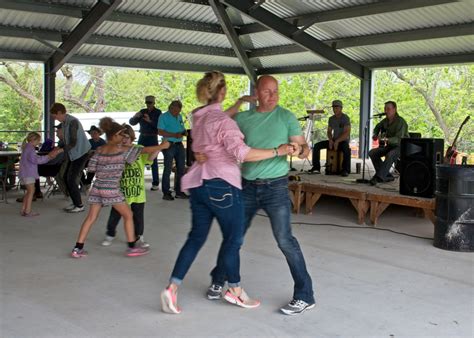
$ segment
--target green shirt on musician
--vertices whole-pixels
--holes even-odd
[[[277,106],[272,112],[258,112],[254,109],[241,112],[236,115],[235,119],[241,131],[245,137],[245,143],[252,148],[270,149],[280,146],[279,145],[288,143],[291,136],[295,136],[302,135],[301,128],[297,119],[293,113],[284,108]],[[248,180],[265,179],[275,178],[287,175],[289,168],[286,156],[281,156],[265,160],[254,162],[246,162],[242,164],[242,177]]]

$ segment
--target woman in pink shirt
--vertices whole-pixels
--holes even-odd
[[[294,151],[295,145],[285,144],[273,149],[253,149],[244,144],[244,137],[237,125],[222,109],[222,103],[226,94],[226,85],[224,75],[216,71],[207,73],[198,83],[196,90],[198,100],[206,105],[193,111],[193,152],[206,153],[207,159],[204,163],[195,162],[187,174],[183,176],[181,184],[183,190],[189,190],[192,215],[192,227],[187,239],[179,254],[170,278],[170,283],[161,294],[162,308],[164,312],[177,314],[181,312],[177,304],[177,291],[191,265],[207,238],[213,219],[217,219],[223,235],[221,249],[224,253],[223,258],[228,280],[229,289],[225,294],[224,299],[233,304],[246,308],[254,308],[259,306],[260,302],[249,297],[240,285],[240,260],[239,251],[243,241],[244,225],[244,210],[241,192],[241,177],[238,163],[246,161],[258,161],[278,156],[286,156]],[[231,109],[238,109],[243,100],[239,100]]]

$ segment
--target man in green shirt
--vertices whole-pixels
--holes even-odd
[[[406,121],[398,115],[396,102],[392,101],[386,101],[384,108],[385,118],[376,125],[373,131],[373,140],[379,140],[379,147],[371,150],[368,154],[375,168],[375,173],[370,182],[371,185],[375,185],[380,182],[387,182],[395,180],[389,172],[392,165],[400,156],[400,146],[401,138],[408,137],[408,127]],[[386,158],[382,161],[381,157],[385,157]]]
[[[244,162],[242,166],[243,188],[242,192],[245,211],[245,217],[246,231],[250,226],[253,218],[259,209],[263,209],[269,217],[274,236],[288,263],[294,282],[293,299],[279,310],[288,315],[296,315],[314,307],[315,303],[311,277],[307,271],[304,256],[297,240],[292,234],[291,223],[291,207],[289,197],[287,173],[289,169],[286,157],[276,157],[256,162]],[[278,106],[279,97],[277,80],[271,76],[261,76],[256,83],[256,92],[258,99],[258,107],[240,113],[234,118],[245,137],[245,142],[248,146],[262,149],[275,148],[282,144],[293,142],[299,145],[297,153],[301,159],[307,157],[310,151],[295,115],[287,109]],[[225,280],[225,274],[221,250],[219,254],[217,267],[211,272],[212,282],[207,294],[209,299],[219,299]],[[272,281],[266,281],[270,285]]]

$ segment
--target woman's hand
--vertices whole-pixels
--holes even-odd
[[[197,153],[194,153],[195,160],[200,164],[202,164],[206,162],[207,160],[207,156],[203,153],[195,152]]]

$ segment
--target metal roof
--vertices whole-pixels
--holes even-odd
[[[146,1],[122,0],[85,39],[75,39],[76,44],[67,57],[67,62],[130,67],[200,71],[208,69],[219,69],[230,73],[255,74],[344,69],[359,77],[364,66],[370,68],[474,62],[474,0],[451,1],[447,0],[410,0],[388,1],[362,0],[307,1],[191,0],[150,0]],[[13,59],[45,62],[79,30],[79,25],[98,3],[110,4],[119,1],[71,0],[0,0],[0,59]],[[225,15],[230,21],[226,28],[222,15],[217,15],[216,7],[226,5]],[[228,30],[235,31],[236,36],[229,35]]]

